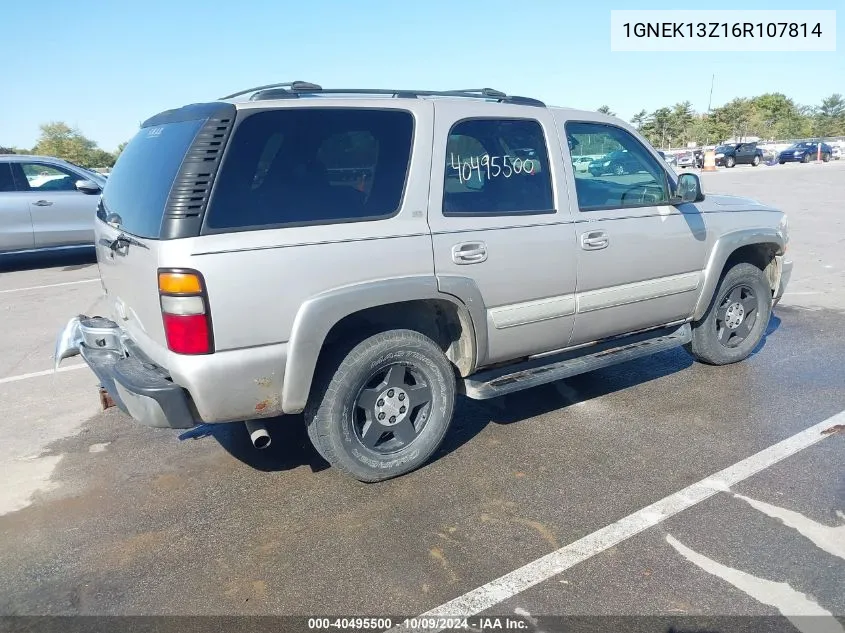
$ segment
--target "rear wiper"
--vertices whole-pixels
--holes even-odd
[[[123,244],[139,246],[146,249],[150,249],[147,245],[124,233],[120,233],[113,241],[103,237],[100,241],[101,244],[108,247],[111,251],[117,251]]]

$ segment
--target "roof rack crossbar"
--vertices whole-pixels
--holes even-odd
[[[246,94],[272,88],[290,88],[294,91],[300,90],[317,91],[322,90],[319,85],[308,82],[298,80],[296,81],[267,84],[242,90],[220,98],[222,100],[231,99]]]
[[[545,107],[545,103],[536,99],[518,96],[510,96],[503,92],[490,88],[467,89],[439,91],[431,90],[340,88],[325,88],[305,82],[293,82],[289,84],[273,84],[243,91],[225,98],[230,98],[255,91],[250,100],[257,100],[277,98],[286,96],[287,91],[278,89],[290,88],[290,96],[298,96],[302,94],[321,94],[376,95],[391,96],[395,98],[444,97],[458,97],[492,99],[501,102]],[[261,95],[262,91],[266,91],[267,95]]]

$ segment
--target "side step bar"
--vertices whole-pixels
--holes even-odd
[[[548,383],[678,347],[691,341],[691,327],[686,323],[679,327],[665,328],[627,336],[599,343],[591,347],[529,360],[516,364],[479,372],[464,380],[465,394],[470,398],[479,400],[492,398]]]

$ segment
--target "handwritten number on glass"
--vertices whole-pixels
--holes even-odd
[[[538,163],[531,159],[523,159],[509,155],[499,156],[491,156],[487,154],[462,159],[460,155],[450,153],[450,167],[456,172],[460,182],[464,183],[472,179],[474,172],[479,181],[485,179],[489,180],[501,176],[509,178],[515,174],[521,174],[534,175]]]

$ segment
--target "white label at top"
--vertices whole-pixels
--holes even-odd
[[[610,22],[611,30],[611,51],[716,52],[765,52],[836,51],[836,10],[612,10]]]

